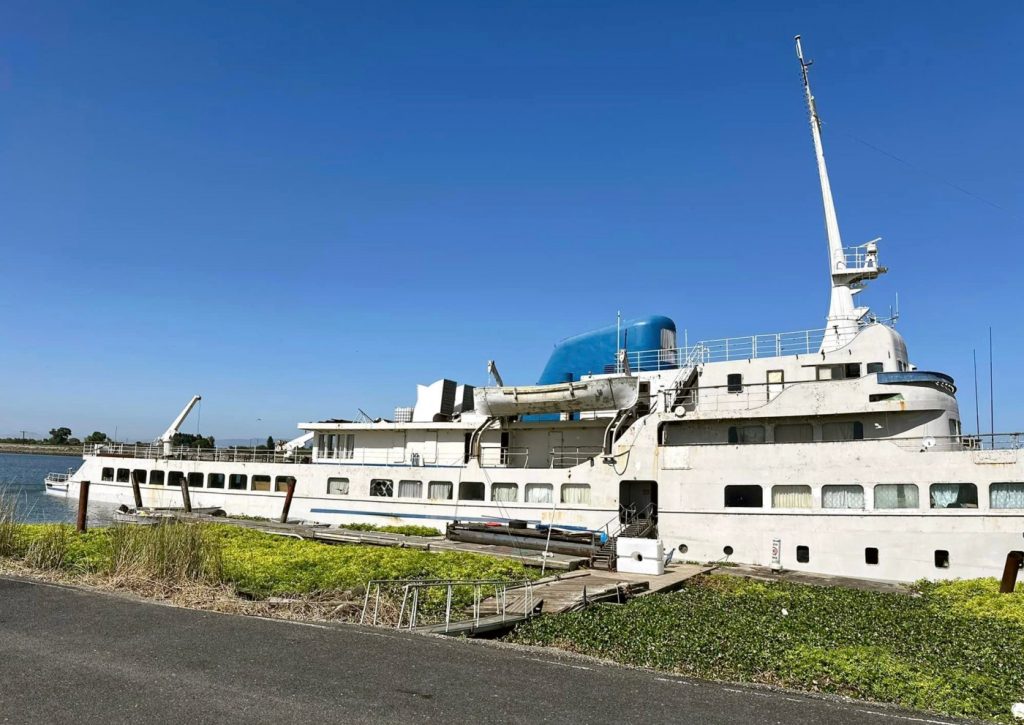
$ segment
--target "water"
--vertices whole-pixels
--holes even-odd
[[[69,468],[77,469],[82,462],[82,458],[74,456],[33,455],[0,453],[0,491],[5,497],[12,497],[16,502],[18,519],[34,523],[75,522],[77,513],[78,499],[47,495],[44,491],[43,480],[48,472],[65,473]],[[89,524],[102,524],[111,522],[115,505],[91,502],[89,509]]]

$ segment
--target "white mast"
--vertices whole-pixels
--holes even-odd
[[[859,328],[859,322],[868,312],[868,307],[855,307],[852,296],[861,290],[865,280],[874,278],[887,270],[877,264],[877,240],[844,251],[841,238],[824,155],[821,134],[821,122],[817,112],[815,100],[810,87],[808,71],[813,61],[805,61],[801,45],[801,38],[798,34],[795,38],[797,56],[800,63],[803,83],[818,167],[828,242],[831,285],[831,295],[827,325],[821,348],[822,352],[838,349],[852,340]]]

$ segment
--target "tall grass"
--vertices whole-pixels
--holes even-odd
[[[68,524],[56,524],[43,526],[38,530],[38,534],[30,539],[25,555],[25,561],[31,567],[44,570],[55,570],[65,568],[69,562],[69,555],[72,545],[73,527]]]
[[[0,489],[0,557],[13,556],[22,553],[22,530],[17,518],[17,503],[16,498],[5,491]]]
[[[151,526],[117,525],[110,528],[108,533],[109,561],[109,574],[131,578],[157,580],[170,585],[191,582],[220,582],[223,575],[223,548],[220,540],[201,525],[169,523],[161,523]]]

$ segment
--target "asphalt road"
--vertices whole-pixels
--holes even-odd
[[[944,723],[948,720],[842,702],[683,679],[572,658],[559,653],[348,626],[306,625],[177,609],[115,596],[0,577],[0,722],[70,722],[82,723],[151,722],[444,722],[729,723],[844,724],[859,723]]]

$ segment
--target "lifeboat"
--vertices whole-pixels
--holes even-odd
[[[637,376],[622,375],[588,380],[547,385],[475,388],[474,393],[475,412],[494,417],[501,417],[543,413],[554,413],[629,409],[637,403],[639,389]]]

